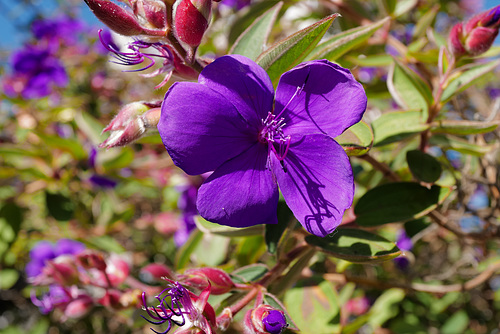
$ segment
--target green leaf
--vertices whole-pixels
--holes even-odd
[[[426,32],[429,27],[431,27],[432,23],[434,20],[436,16],[439,11],[440,7],[439,5],[434,5],[429,11],[425,12],[425,13],[417,22],[415,26],[413,34],[415,38],[419,38],[425,35]]]
[[[400,255],[401,252],[395,244],[389,241],[384,238],[366,231],[358,229],[339,228],[333,233],[323,238],[312,235],[307,236],[305,239],[307,243],[319,247],[323,251],[333,256],[350,262],[361,263],[390,260]]]
[[[225,237],[213,234],[204,234],[202,239],[199,245],[195,250],[193,254],[195,255],[198,262],[203,265],[206,266],[214,267],[221,264],[224,260],[227,254],[230,239]]]
[[[467,135],[485,133],[494,131],[500,123],[500,121],[484,122],[480,121],[458,120],[439,120],[432,123],[430,130],[434,133],[445,133],[457,135]]]
[[[412,136],[416,135],[429,128],[429,125],[422,121],[422,113],[418,111],[407,111],[403,112],[390,112],[384,114],[371,123],[374,135],[374,146],[380,146],[399,141]]]
[[[71,200],[71,199],[59,193],[52,193],[46,192],[46,205],[48,212],[48,214],[54,218],[59,221],[67,221],[73,218],[75,208],[75,204]]]
[[[0,226],[3,225],[0,231],[0,240],[1,240],[7,243],[13,243],[17,237],[18,232],[20,231],[23,220],[23,209],[16,204],[12,202],[7,202],[0,208]]]
[[[104,235],[102,236],[96,236],[89,239],[88,238],[88,243],[94,247],[101,250],[111,253],[121,253],[125,252],[125,248],[115,239],[110,236]]]
[[[79,141],[75,139],[66,138],[62,138],[57,136],[49,136],[42,133],[37,133],[37,135],[42,141],[46,145],[53,148],[62,150],[63,151],[68,152],[77,160],[82,160],[87,158],[87,153]]]
[[[356,156],[366,154],[370,149],[373,143],[374,138],[372,130],[370,126],[363,122],[359,122],[348,129],[342,134],[334,139],[343,147],[348,156]]]
[[[419,0],[400,0],[396,2],[396,5],[394,10],[393,17],[399,17],[413,9],[417,4]]]
[[[4,290],[8,290],[9,289],[17,282],[19,278],[19,274],[17,270],[13,269],[2,269],[0,272],[0,289]]]
[[[411,109],[415,109],[423,111],[423,118],[426,120],[429,108],[433,101],[432,92],[429,86],[419,75],[395,58],[393,66],[390,67],[387,82],[388,89],[392,96],[398,105],[407,110]]]
[[[199,230],[203,232],[222,236],[231,237],[238,237],[247,236],[262,235],[264,229],[263,225],[257,225],[245,228],[237,228],[221,225],[207,221],[199,216],[195,220],[197,226]]]
[[[75,116],[75,121],[78,127],[90,140],[95,147],[102,142],[101,133],[104,127],[102,124],[88,113],[84,112],[78,112]]]
[[[242,55],[254,60],[263,52],[270,33],[280,10],[284,2],[280,2],[257,18],[255,20],[237,39],[228,54],[237,54]]]
[[[278,224],[265,224],[265,241],[269,253],[273,254],[277,251],[278,244],[284,232],[288,226],[294,218],[293,214],[284,201],[279,201],[277,211],[278,220]]]
[[[398,314],[398,309],[397,304],[402,301],[405,297],[405,292],[401,289],[393,288],[385,291],[375,302],[369,311],[370,317],[368,323],[374,328],[378,328],[384,324],[388,320],[394,317]]]
[[[302,61],[318,43],[331,25],[333,21],[339,14],[333,14],[290,36],[276,43],[259,55],[256,61],[259,65],[265,69],[270,77],[272,82],[276,85],[279,78],[283,73],[291,69]]]
[[[469,324],[469,316],[465,310],[459,310],[450,317],[447,320],[441,328],[440,333],[445,334],[453,334],[462,333],[468,328]]]
[[[286,293],[284,297],[284,303],[291,317],[295,322],[301,333],[340,333],[340,307],[337,294],[330,282],[324,280],[319,282],[316,278],[314,282],[300,282]]]
[[[194,230],[186,242],[179,250],[176,254],[175,259],[176,269],[181,269],[185,268],[189,261],[192,254],[198,246],[203,238],[204,234],[198,230]]]
[[[228,39],[230,44],[233,44],[242,33],[246,29],[254,22],[255,18],[260,16],[269,9],[281,1],[277,0],[267,0],[265,1],[257,2],[249,6],[249,10],[243,13],[243,11],[239,11],[244,15],[239,16],[233,24],[230,29]]]
[[[351,29],[340,33],[330,38],[324,42],[316,46],[306,58],[306,60],[320,59],[325,58],[331,61],[335,61],[336,60],[349,51],[357,47],[363,43],[377,31],[381,27],[391,19],[388,17],[371,24]]]
[[[108,150],[104,150],[100,151],[99,158],[98,160],[101,164],[104,169],[109,170],[115,170],[127,167],[134,161],[134,151],[129,147],[122,147]]]
[[[434,185],[429,189],[417,183],[411,182],[396,182],[382,185],[374,188],[365,193],[359,200],[354,208],[354,212],[356,216],[356,223],[361,226],[374,226],[396,222],[403,222],[421,217],[434,209],[446,199],[451,192],[451,188]]]
[[[389,66],[393,63],[393,59],[390,55],[384,54],[380,55],[373,55],[353,57],[351,56],[346,56],[345,59],[354,64],[359,66],[366,67],[382,67]]]
[[[464,154],[467,154],[477,156],[481,156],[489,152],[494,148],[490,145],[478,145],[470,143],[468,141],[461,138],[448,135],[435,135],[430,138],[429,142],[431,145],[435,145],[439,146],[444,150],[452,149]]]
[[[265,275],[269,271],[266,265],[258,263],[253,264],[239,268],[233,271],[230,275],[233,279],[233,281],[240,283],[248,283],[253,282],[259,279]]]
[[[500,59],[499,59],[486,63],[487,64],[482,63],[478,65],[475,63],[471,66],[464,69],[460,72],[458,74],[454,75],[445,88],[441,97],[441,102],[446,102],[452,97],[456,94],[463,91],[467,88],[472,85],[484,75],[490,72],[497,67],[500,63]]]
[[[434,157],[419,150],[412,150],[407,152],[406,156],[409,167],[412,174],[419,180],[428,183],[433,183],[437,181],[441,175],[442,169],[440,164]]]

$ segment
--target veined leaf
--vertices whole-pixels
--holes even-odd
[[[253,60],[255,60],[263,51],[279,12],[284,2],[280,2],[257,18],[255,20],[237,39],[228,54],[239,54],[247,57]]]
[[[432,92],[429,86],[419,75],[402,63],[395,59],[394,64],[389,71],[387,82],[388,89],[396,103],[403,108],[408,109],[415,109],[422,110],[424,114],[422,118],[426,119],[428,114],[429,107],[433,101]]]
[[[380,261],[385,261],[399,256],[401,252],[395,244],[382,237],[366,231],[358,229],[339,228],[333,233],[323,238],[311,235],[306,237],[306,242],[312,245],[319,247],[323,251],[335,257],[351,262],[358,263],[362,263]]]
[[[444,90],[441,98],[441,102],[445,102],[449,100],[455,94],[463,91],[467,88],[472,85],[485,74],[491,71],[499,65],[500,65],[500,59],[498,59],[493,61],[483,64],[478,65],[476,64],[460,73],[452,79],[448,84]]]
[[[195,222],[199,230],[205,233],[209,233],[222,236],[233,237],[249,236],[258,235],[262,235],[264,229],[264,225],[257,225],[245,228],[237,228],[226,226],[221,225],[209,222],[204,219],[200,217],[195,218]]]
[[[387,17],[372,24],[351,29],[340,33],[332,37],[315,47],[311,53],[305,58],[308,60],[325,58],[332,61],[337,59],[352,49],[358,46],[364,42],[370,37],[381,27],[391,19]]]
[[[301,62],[317,44],[321,39],[331,25],[333,21],[339,14],[333,14],[290,36],[276,43],[257,57],[256,62],[265,69],[270,77],[272,82],[276,85],[279,78],[283,73],[289,70]]]
[[[370,126],[363,122],[359,122],[348,129],[342,134],[340,136],[336,137],[336,141],[341,145],[346,153],[350,156],[354,156],[366,154],[372,146],[374,138],[372,130]]]
[[[398,222],[403,222],[421,217],[434,209],[446,199],[451,192],[451,188],[434,185],[430,189],[413,182],[396,182],[382,185],[374,188],[365,193],[359,200],[354,208],[354,212],[356,216],[356,223],[362,226],[376,226],[389,223]]]
[[[418,180],[428,183],[433,183],[437,181],[441,175],[442,169],[440,164],[434,157],[419,150],[412,150],[408,151],[406,155],[408,164],[411,172]]]
[[[399,141],[419,133],[429,128],[429,125],[423,122],[422,117],[422,113],[418,111],[407,111],[403,112],[390,112],[384,114],[371,123],[373,129],[374,137],[374,146],[380,146]]]
[[[391,65],[393,61],[393,59],[390,55],[384,54],[380,55],[376,55],[362,56],[357,57],[347,56],[344,58],[355,65],[366,67],[383,67]]]
[[[493,131],[497,128],[500,123],[500,121],[486,122],[477,121],[459,120],[439,120],[431,123],[431,128],[430,130],[434,133],[445,133],[459,135],[467,135],[474,134],[485,133]]]

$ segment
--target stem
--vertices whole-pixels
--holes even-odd
[[[383,173],[383,176],[391,180],[396,182],[401,180],[398,174],[397,174],[387,165],[377,160],[370,155],[366,154],[362,156],[358,156],[359,159],[366,161],[369,163],[376,169]]]

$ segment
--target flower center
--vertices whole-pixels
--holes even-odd
[[[269,145],[269,149],[274,152],[279,161],[281,161],[285,158],[289,148],[290,144],[291,136],[285,136],[283,132],[283,127],[287,124],[283,122],[284,118],[277,119],[275,115],[269,112],[265,120],[262,120],[263,127],[259,133],[258,138],[259,143],[266,143]]]

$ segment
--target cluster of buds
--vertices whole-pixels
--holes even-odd
[[[85,248],[81,243],[67,239],[61,239],[58,243],[52,244],[44,241],[36,245],[31,251],[31,260],[26,269],[29,282],[36,286],[45,286],[49,291],[38,298],[33,290],[31,298],[34,304],[39,307],[42,313],[47,313],[56,309],[62,311],[62,320],[81,317],[88,313],[94,306],[102,306],[112,309],[118,310],[138,305],[141,291],[134,288],[121,287],[129,277],[130,271],[130,265],[124,258],[114,254],[107,257],[97,251]]]
[[[487,51],[492,45],[499,31],[500,25],[500,5],[488,11],[479,14],[473,17],[468,21],[464,23],[459,23],[454,26],[450,32],[449,39],[450,52],[457,58],[464,56],[477,56]]]

